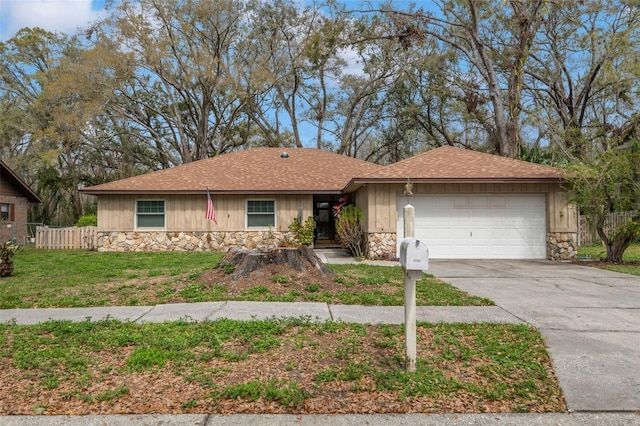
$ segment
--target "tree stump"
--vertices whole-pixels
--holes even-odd
[[[251,273],[266,267],[271,264],[280,265],[285,265],[297,272],[308,272],[310,267],[316,270],[322,275],[329,276],[335,274],[326,267],[311,248],[283,248],[255,249],[251,250],[236,248],[231,248],[220,262],[219,268],[223,270],[233,269],[233,280],[249,277]]]

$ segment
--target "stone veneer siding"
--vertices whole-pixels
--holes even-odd
[[[396,233],[386,232],[388,233],[379,232],[381,233],[370,233],[366,235],[367,243],[367,251],[366,255],[368,259],[379,260],[392,260],[396,258]]]
[[[226,251],[232,247],[240,247],[245,249],[264,248],[282,245],[285,241],[285,237],[291,238],[290,233],[263,231],[215,232],[177,232],[155,231],[134,231],[130,232],[98,232],[98,251],[114,251],[118,252],[135,251]]]
[[[98,237],[98,250],[123,252],[128,251],[226,251],[232,247],[239,247],[247,249],[272,247],[284,244],[286,238],[292,238],[289,232],[261,231],[216,232],[196,232],[135,231],[131,232],[99,232]],[[577,233],[563,233],[547,233],[547,257],[552,260],[570,260],[575,258],[577,254]],[[370,233],[366,235],[367,241],[367,258],[388,260],[395,259],[396,253],[396,233]]]
[[[552,232],[547,234],[547,259],[560,261],[574,259],[577,255],[577,233],[561,232]],[[396,233],[372,233],[367,235],[368,247],[368,252],[367,257],[370,259],[394,259],[396,255]]]
[[[547,257],[552,260],[571,260],[576,258],[577,254],[577,233],[561,232],[551,232],[547,234]]]

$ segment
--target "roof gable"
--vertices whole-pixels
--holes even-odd
[[[361,183],[383,181],[397,181],[409,179],[416,181],[511,181],[534,180],[558,180],[562,179],[563,170],[557,168],[503,157],[449,146],[444,146],[387,166],[383,169],[352,180]]]
[[[82,191],[93,194],[118,193],[200,193],[208,187],[212,193],[340,193],[351,178],[368,174],[382,168],[382,166],[314,148],[253,148],[197,161],[172,168],[86,188]]]
[[[7,166],[4,162],[0,161],[0,178],[5,181],[9,183],[21,193],[26,197],[29,202],[40,203],[41,201],[40,197],[12,170]]]

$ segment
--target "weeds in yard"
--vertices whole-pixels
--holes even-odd
[[[218,392],[213,394],[213,399],[244,399],[252,401],[256,401],[260,398],[264,398],[268,401],[273,401],[278,402],[285,407],[294,407],[300,405],[308,395],[308,392],[302,390],[296,382],[276,380],[270,380],[265,383],[261,382],[253,381],[246,383],[228,386]]]
[[[129,394],[129,388],[126,386],[121,386],[114,389],[105,391],[95,396],[95,400],[98,402],[104,402],[102,401],[110,402],[116,399],[121,398]]]
[[[245,321],[223,320],[199,322],[180,321],[155,324],[140,324],[111,320],[77,322],[53,321],[31,326],[0,324],[0,366],[5,386],[4,407],[23,407],[22,414],[33,412],[34,403],[26,407],[24,389],[42,396],[47,414],[62,413],[81,404],[90,413],[106,404],[145,404],[139,401],[171,400],[173,405],[187,412],[211,406],[228,407],[245,404],[264,410],[264,401],[281,406],[288,412],[306,412],[308,400],[324,409],[361,398],[381,412],[412,408],[419,411],[428,397],[437,406],[446,407],[454,401],[473,401],[474,407],[508,407],[507,411],[564,410],[562,398],[541,338],[535,330],[525,326],[490,324],[418,324],[418,371],[413,374],[406,374],[403,367],[403,334],[401,325],[378,326],[325,321],[317,322],[306,318]],[[352,413],[357,404],[340,409]],[[385,392],[377,406],[376,392]],[[174,383],[181,391],[162,383]]]
[[[287,283],[290,281],[288,277],[281,275],[276,275],[272,277],[272,281],[276,283],[286,284]]]

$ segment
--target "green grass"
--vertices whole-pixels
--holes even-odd
[[[601,244],[593,244],[595,245],[583,246],[578,247],[578,256],[582,258],[588,258],[597,260],[606,258],[606,248]],[[627,265],[621,264],[619,265],[602,265],[601,268],[603,269],[634,275],[640,275],[640,266],[631,264]],[[628,247],[623,256],[623,262],[640,262],[640,243],[634,243]]]
[[[266,382],[252,381],[245,383],[226,386],[218,392],[212,394],[212,398],[216,400],[222,399],[243,400],[257,401],[260,397],[268,401],[273,401],[278,402],[285,407],[291,407],[300,406],[310,394],[307,391],[301,390],[297,382],[272,379]]]
[[[337,274],[337,280],[345,286],[346,290],[330,298],[324,297],[322,293],[315,293],[306,297],[311,301],[324,301],[331,303],[371,305],[398,306],[404,304],[404,273],[402,268],[398,266],[385,266],[361,264],[354,265],[336,264],[331,264],[327,267]],[[428,274],[423,274],[422,279],[416,283],[416,304],[424,306],[485,306],[494,304],[491,300],[472,296]],[[371,286],[370,290],[361,291],[357,293],[348,290],[357,285]],[[392,292],[383,292],[376,286],[385,286],[395,288]]]
[[[153,304],[170,300],[174,293],[173,289],[178,281],[195,279],[208,269],[218,265],[222,253],[186,252],[153,252],[104,253],[93,251],[69,250],[43,250],[27,247],[24,251],[15,256],[15,269],[13,275],[2,279],[0,287],[0,309],[47,307],[74,307]]]
[[[218,266],[223,253],[191,252],[131,252],[121,253],[72,250],[41,250],[28,247],[15,257],[14,275],[0,279],[0,309],[25,308],[154,305],[165,303],[223,301],[232,300],[297,302],[302,301],[345,304],[403,306],[404,278],[402,268],[363,264],[351,265],[327,265],[336,273],[335,282],[340,284],[339,290],[327,291],[320,283],[296,284],[294,276],[277,275],[270,279],[273,283],[292,289],[283,294],[273,294],[267,286],[258,284],[234,295],[227,286],[202,282],[197,280],[205,271]],[[472,296],[426,274],[417,284],[417,304],[434,306],[491,305],[493,301]]]
[[[195,323],[183,321],[139,324],[114,320],[91,322],[52,321],[32,326],[0,324],[0,366],[5,384],[6,406],[41,392],[47,407],[32,406],[33,412],[45,408],[48,414],[62,413],[83,403],[90,412],[101,404],[136,398],[143,389],[157,383],[156,376],[170,383],[186,383],[198,387],[198,392],[185,395],[172,391],[159,397],[175,399],[175,405],[186,412],[207,404],[243,405],[260,400],[279,405],[292,412],[309,400],[340,401],[360,392],[385,392],[376,409],[382,412],[415,405],[418,410],[451,410],[457,400],[465,403],[457,409],[488,411],[495,407],[512,411],[564,411],[560,389],[551,369],[551,363],[540,335],[535,329],[526,326],[497,324],[418,324],[418,370],[413,374],[405,373],[403,365],[404,338],[402,325],[369,325],[311,321],[305,318],[273,319],[257,321],[236,321],[224,319]]]

